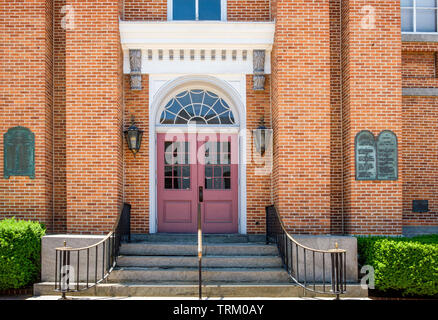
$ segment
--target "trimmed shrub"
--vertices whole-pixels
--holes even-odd
[[[16,289],[25,287],[33,283],[38,279],[40,267],[41,238],[45,233],[45,229],[41,224],[37,222],[18,220],[13,218],[0,220],[0,290],[9,289]]]
[[[422,296],[434,296],[438,295],[438,235],[433,235],[429,236],[420,236],[412,238],[398,237],[358,237],[359,265],[373,265],[375,273],[375,289],[382,291],[398,291],[405,296],[409,295]]]

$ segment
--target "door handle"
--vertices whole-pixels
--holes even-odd
[[[199,186],[199,202],[203,202],[203,187],[201,186]]]

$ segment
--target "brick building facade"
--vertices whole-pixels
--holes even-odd
[[[35,134],[35,178],[13,175],[5,179],[4,141],[0,138],[0,216],[40,220],[53,233],[77,233],[100,234],[110,230],[124,201],[131,204],[131,229],[136,234],[160,232],[160,215],[167,215],[171,221],[178,214],[160,206],[162,193],[157,187],[160,168],[156,137],[172,127],[163,125],[166,104],[188,91],[192,100],[198,91],[212,92],[228,104],[235,119],[225,127],[238,136],[238,179],[231,181],[237,211],[221,216],[228,204],[213,209],[211,220],[232,219],[239,233],[259,234],[265,232],[265,207],[274,204],[291,233],[318,234],[385,234],[437,230],[438,226],[438,77],[437,68],[438,36],[436,32],[402,32],[404,18],[400,0],[324,0],[316,2],[300,0],[218,0],[218,18],[211,21],[176,21],[179,2],[170,0],[37,0],[4,2],[0,6],[1,43],[0,128],[2,135],[15,126],[25,126]],[[369,130],[377,137],[384,129],[396,133],[398,145],[398,177],[394,180],[356,180],[355,137],[361,130]],[[253,130],[259,127],[261,117],[273,133],[272,150],[261,156],[254,148]],[[131,125],[131,117],[144,133],[140,150],[134,157],[122,133]],[[130,56],[134,50],[141,52],[141,88],[132,88],[133,74]],[[413,213],[413,200],[428,200],[428,210]],[[203,10],[213,10],[194,0],[195,20],[202,20]],[[256,51],[264,51],[263,71],[255,70]],[[263,90],[255,87],[254,79],[261,74],[264,78]],[[189,200],[181,198],[176,206],[182,205]],[[195,215],[189,210],[187,220]],[[222,183],[228,179],[224,172]]]

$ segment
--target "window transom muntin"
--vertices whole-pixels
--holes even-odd
[[[232,110],[226,101],[211,91],[202,89],[192,89],[190,90],[186,90],[175,95],[166,105],[161,114],[159,121],[161,125],[181,125],[186,124],[209,125],[235,125],[236,121]]]

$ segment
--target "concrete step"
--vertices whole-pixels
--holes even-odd
[[[108,278],[108,282],[114,283],[139,282],[149,282],[154,281],[158,282],[167,281],[198,281],[198,268],[163,268],[153,267],[149,268],[135,267],[119,267],[112,272]],[[203,281],[241,282],[252,282],[254,283],[267,282],[280,283],[278,282],[288,283],[289,279],[287,272],[281,268],[202,268],[202,275]]]
[[[281,268],[282,266],[281,258],[277,256],[219,256],[206,255],[202,260],[202,267],[205,268],[211,267],[232,268]],[[193,256],[119,256],[116,264],[120,267],[198,267],[198,258]]]
[[[153,255],[158,256],[197,256],[197,245],[194,243],[169,243],[140,242],[136,243],[122,243],[120,250],[120,255],[132,255],[137,256],[142,255],[149,256]],[[276,245],[269,245],[253,243],[241,243],[219,244],[208,243],[203,245],[203,255],[225,255],[230,256],[239,255],[237,256],[243,255],[247,256],[252,255],[258,256],[269,255],[278,255],[278,251]]]
[[[333,297],[333,295],[309,292],[296,285],[284,283],[283,284],[275,283],[239,283],[233,284],[216,282],[202,285],[204,298],[256,298],[282,298],[305,297]],[[112,297],[198,297],[198,285],[194,283],[190,284],[178,283],[123,283],[105,283],[100,284],[93,288],[78,292],[70,292],[66,296],[89,296]],[[34,285],[34,296],[51,295],[60,295],[60,293],[54,291],[54,282],[43,282]],[[360,298],[364,298],[368,296],[368,289],[362,289],[359,284],[348,284],[346,294],[341,295],[341,299],[349,297]],[[317,286],[317,289],[322,291],[322,286]]]

